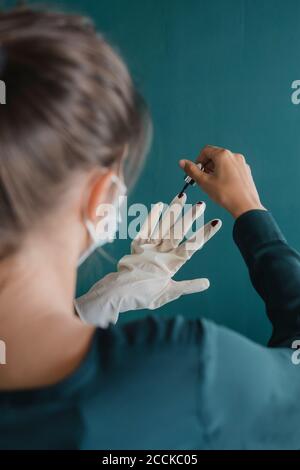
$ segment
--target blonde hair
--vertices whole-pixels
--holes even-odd
[[[0,106],[0,259],[16,251],[23,237],[44,213],[48,213],[63,191],[72,172],[91,168],[97,164],[107,168],[115,163],[123,147],[127,144],[129,149],[128,167],[126,175],[128,185],[132,183],[140,167],[149,139],[151,124],[144,102],[136,90],[126,66],[120,57],[100,34],[96,33],[91,21],[84,17],[58,12],[34,10],[26,7],[0,13],[0,78],[6,84],[6,104]]]

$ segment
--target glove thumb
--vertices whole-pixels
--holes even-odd
[[[165,288],[163,294],[158,297],[156,300],[146,307],[151,310],[155,309],[177,299],[183,295],[201,292],[209,288],[209,280],[205,278],[190,280],[182,281],[178,281],[170,280],[170,284]]]
[[[208,289],[210,285],[210,283],[208,279],[204,278],[199,278],[201,279],[197,279],[181,281],[176,282],[173,288],[181,295],[191,294],[194,293],[201,292]]]

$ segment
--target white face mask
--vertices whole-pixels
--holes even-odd
[[[92,221],[88,220],[85,221],[85,224],[92,242],[89,248],[88,248],[83,252],[78,261],[78,267],[98,248],[102,247],[104,245],[113,241],[118,230],[119,223],[121,222],[121,218],[120,213],[122,201],[120,203],[120,198],[127,193],[127,189],[125,185],[117,175],[113,174],[111,178],[112,182],[117,185],[117,190],[114,199],[110,204],[114,207],[113,216],[111,210],[109,213],[101,222],[102,225],[106,225],[109,229],[105,231],[105,235],[98,235],[95,225]]]

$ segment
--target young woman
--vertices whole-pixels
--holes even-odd
[[[22,9],[0,14],[1,79],[6,82],[7,104],[0,107],[0,335],[7,348],[7,363],[0,366],[0,447],[4,449],[80,449],[163,448],[168,449],[227,448],[299,448],[299,413],[300,376],[289,348],[300,333],[300,257],[287,244],[271,215],[262,206],[245,159],[224,149],[205,147],[199,160],[207,165],[204,173],[191,162],[180,162],[184,168],[214,200],[230,211],[235,218],[234,238],[248,266],[253,284],[263,299],[274,328],[270,344],[279,348],[264,348],[235,333],[204,320],[188,320],[181,316],[165,319],[154,316],[123,326],[118,325],[103,329],[84,323],[74,314],[74,291],[78,261],[90,247],[96,208],[102,202],[113,202],[117,191],[139,165],[146,138],[145,114],[126,68],[122,61],[85,18],[59,13],[41,12]],[[135,280],[127,276],[128,288]],[[155,299],[148,299],[150,309]]]

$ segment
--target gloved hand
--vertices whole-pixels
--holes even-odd
[[[205,208],[205,203],[198,203],[183,216],[180,216],[187,196],[183,194],[182,198],[176,197],[160,219],[164,204],[159,202],[154,206],[136,238],[131,243],[131,254],[122,257],[117,266],[117,272],[108,274],[94,285],[88,293],[75,300],[75,306],[79,315],[84,322],[97,325],[105,328],[111,323],[117,323],[119,313],[141,309],[155,309],[183,295],[204,291],[209,287],[209,282],[206,278],[181,281],[174,281],[172,277],[188,259],[208,241],[221,227],[221,220],[215,220],[203,226],[194,233],[192,237],[180,244],[196,219],[203,215]]]

